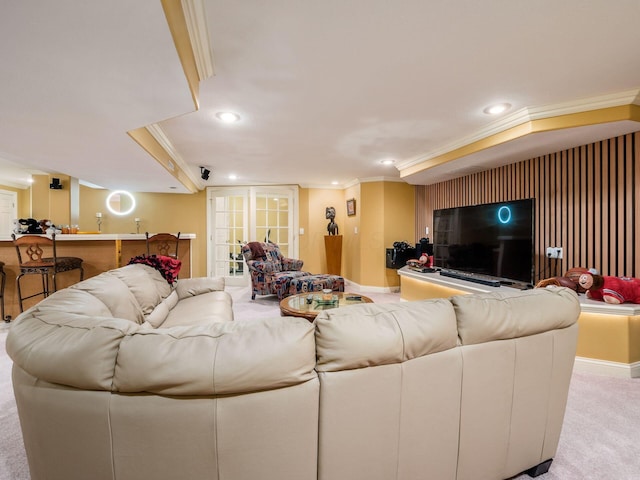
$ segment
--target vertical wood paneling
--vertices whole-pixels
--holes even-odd
[[[629,135],[625,137],[625,172],[624,176],[625,180],[625,236],[624,245],[634,245],[633,241],[634,223],[634,197],[633,192],[634,188],[633,179],[633,136]],[[625,247],[625,263],[623,271],[629,272],[634,271],[633,258]]]
[[[564,248],[564,260],[560,263],[550,262],[559,267],[557,275],[575,266],[598,269],[603,275],[622,276],[640,276],[640,257],[634,244],[640,240],[640,224],[635,220],[640,211],[640,132],[578,147],[432,185],[416,187],[416,231],[419,238],[424,236],[425,226],[430,227],[430,238],[433,231],[433,209],[531,198],[535,199],[534,243],[536,280],[550,275],[546,253],[546,246],[559,246]]]
[[[594,231],[593,242],[593,248],[592,265],[601,265],[602,239],[605,225],[603,225],[602,220],[603,201],[602,198],[603,187],[602,168],[602,143],[600,142],[593,145],[593,176],[594,174],[593,186],[594,190],[593,195],[593,227]]]

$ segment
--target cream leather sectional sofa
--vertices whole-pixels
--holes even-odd
[[[7,349],[14,362],[13,382],[32,480],[176,480],[313,480],[506,479],[531,468],[541,473],[557,450],[575,352],[579,306],[576,294],[565,288],[549,288],[525,292],[481,294],[414,302],[357,305],[323,312],[314,323],[290,316],[232,322],[231,303],[220,279],[180,279],[174,290],[151,267],[136,265],[108,272],[51,295],[16,319],[7,339]]]

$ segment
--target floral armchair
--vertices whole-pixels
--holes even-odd
[[[258,294],[262,295],[275,294],[281,299],[289,295],[289,288],[291,280],[295,278],[310,275],[310,273],[301,270],[304,261],[284,257],[277,244],[261,242],[250,242],[242,246],[241,251],[251,275],[252,293],[252,300]]]

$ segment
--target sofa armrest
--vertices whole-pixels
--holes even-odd
[[[283,271],[298,271],[302,269],[303,264],[303,260],[288,258],[283,258],[282,261],[282,265]]]
[[[215,291],[224,291],[225,283],[224,277],[198,277],[195,278],[178,279],[176,290],[180,299]]]
[[[250,260],[246,262],[249,269],[255,271],[263,273],[274,273],[280,271],[274,263],[270,261],[258,260]]]

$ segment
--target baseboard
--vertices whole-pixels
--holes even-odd
[[[368,293],[366,292],[375,293],[396,293],[400,291],[400,286],[387,287],[369,286],[363,286],[345,278],[345,292],[350,288],[357,290],[361,293]]]
[[[575,357],[574,370],[579,372],[592,373],[602,375],[625,378],[635,378],[640,377],[640,362],[636,362],[632,364],[627,364],[583,357]]]

